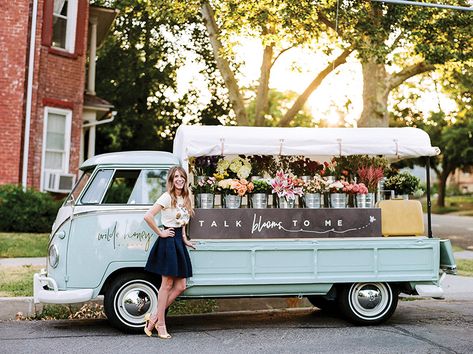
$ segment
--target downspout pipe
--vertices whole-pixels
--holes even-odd
[[[29,146],[31,122],[32,98],[33,77],[34,71],[35,48],[36,38],[37,8],[38,10],[38,0],[33,0],[32,18],[31,23],[30,36],[29,57],[28,68],[27,89],[26,106],[23,150],[22,173],[22,186],[25,191],[27,187],[28,164],[29,156]]]

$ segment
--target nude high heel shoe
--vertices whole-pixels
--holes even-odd
[[[152,314],[148,313],[144,315],[145,323],[144,330],[145,334],[149,337],[152,336],[152,330],[149,330],[148,327],[150,321],[151,315]]]
[[[157,323],[155,324],[155,328],[158,333],[158,337],[161,339],[169,339],[173,337],[168,333],[167,332],[166,326],[167,325],[163,324],[162,325]]]

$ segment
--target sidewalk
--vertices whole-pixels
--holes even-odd
[[[217,304],[220,311],[237,311],[243,309],[248,310],[275,309],[279,309],[291,307],[302,307],[311,306],[306,299],[288,298],[245,298],[241,299],[218,299]],[[447,275],[442,283],[442,287],[445,292],[445,300],[450,301],[473,301],[473,277],[455,276]],[[42,304],[34,305],[32,297],[0,297],[0,321],[14,319],[17,313],[21,312],[25,315],[31,315],[42,309]],[[40,257],[38,258],[13,258],[9,259],[5,258],[0,258],[0,266],[14,267],[26,265],[41,266],[46,266],[46,258]],[[473,251],[464,251],[454,253],[455,259],[473,259]],[[101,295],[97,300],[92,302],[100,303],[104,300]]]

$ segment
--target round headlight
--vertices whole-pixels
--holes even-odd
[[[59,259],[59,255],[57,246],[54,244],[52,244],[49,248],[49,262],[50,266],[54,268],[58,265]]]

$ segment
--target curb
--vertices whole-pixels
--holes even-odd
[[[312,307],[306,298],[301,299],[294,297],[288,298],[243,298],[215,299],[217,303],[217,309],[211,313],[248,312],[254,313],[259,311],[278,310],[285,310],[306,309]],[[43,310],[45,304],[34,304],[33,297],[0,297],[0,321],[16,320],[22,317],[30,317]],[[87,302],[75,304],[74,305],[80,307],[85,304],[103,304],[103,296],[99,296],[95,299]],[[65,304],[60,304],[57,306],[68,306]],[[194,299],[197,301],[200,299]]]

